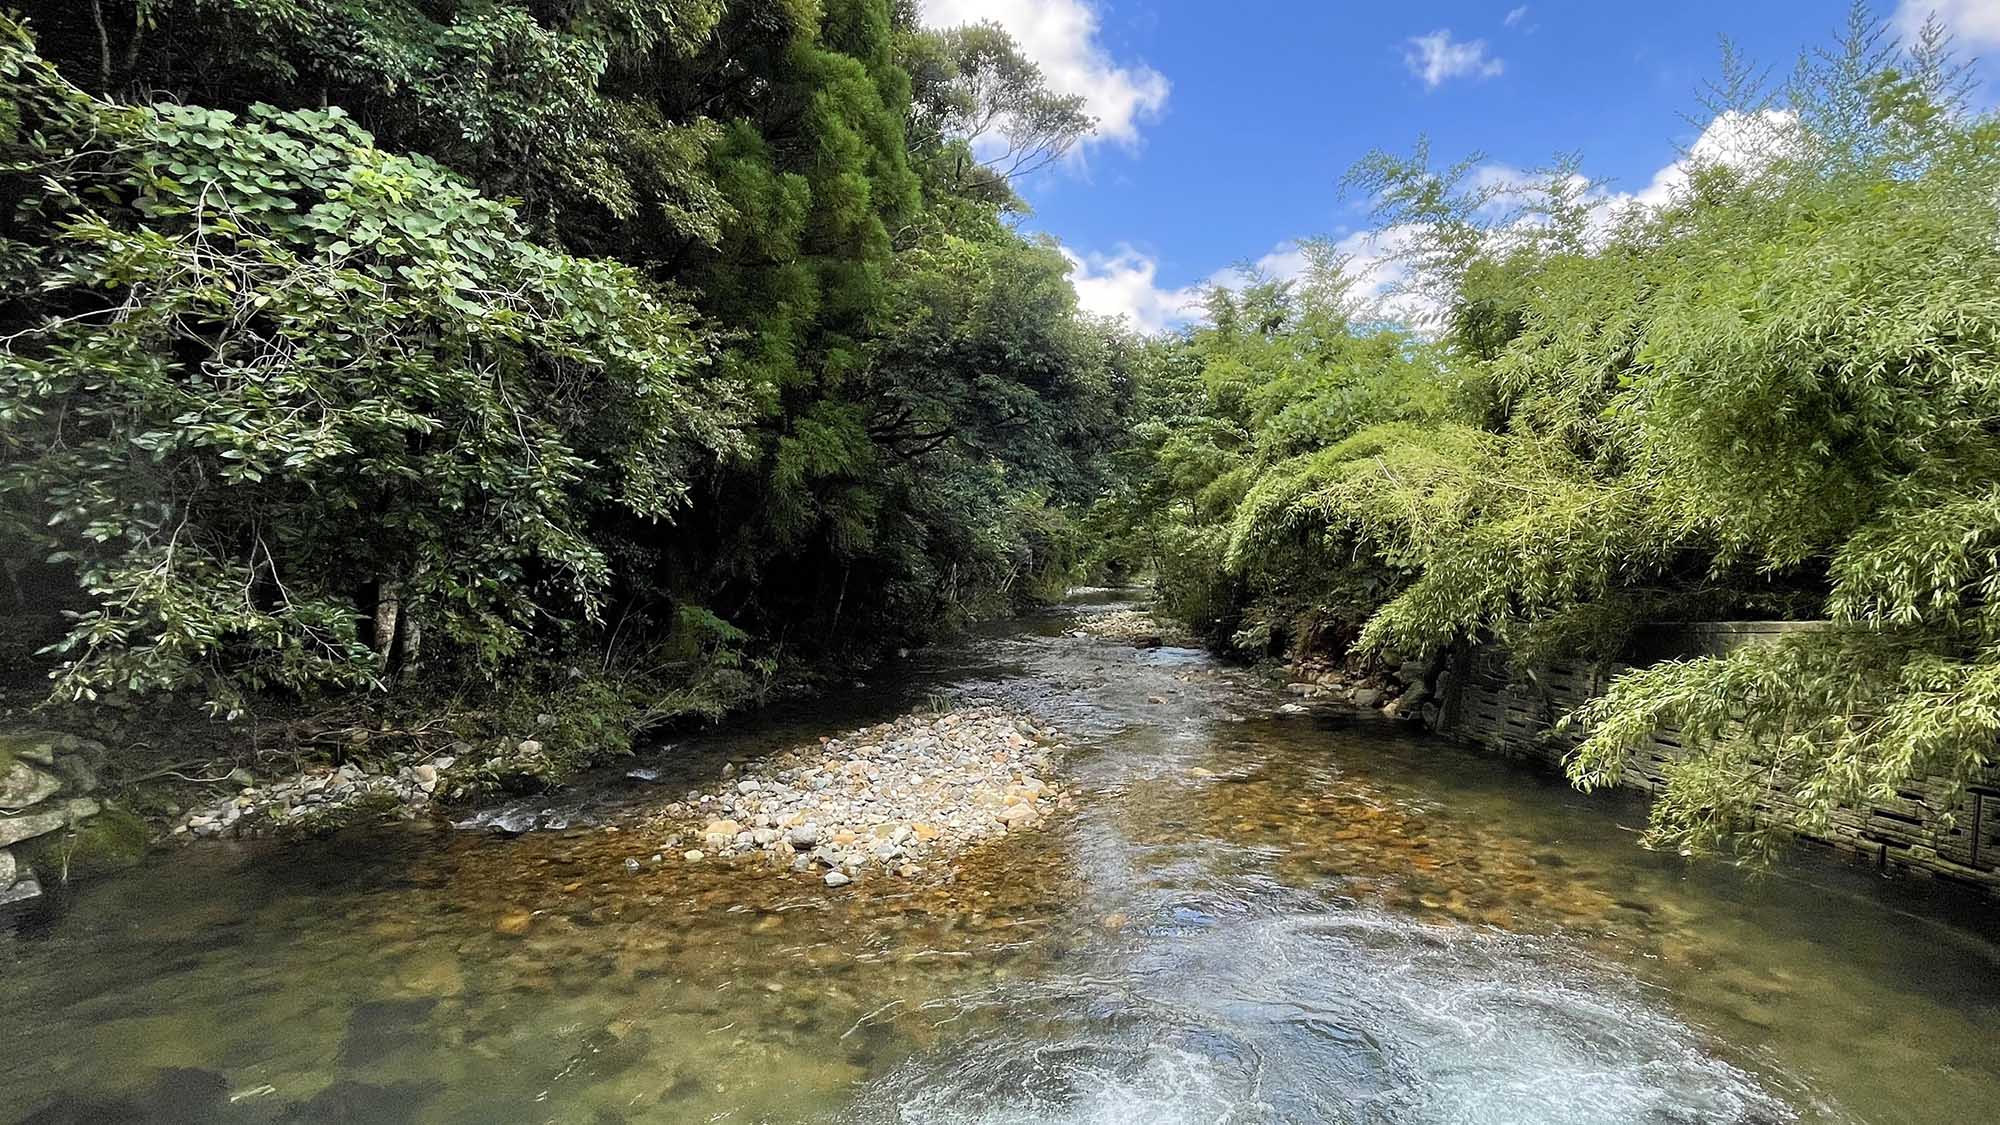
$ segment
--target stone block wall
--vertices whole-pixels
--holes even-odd
[[[61,836],[77,831],[102,812],[99,802],[90,795],[98,786],[97,774],[105,759],[102,745],[68,734],[0,733],[0,908],[37,897],[42,893],[41,877],[36,870],[36,857],[52,852],[60,856]]]
[[[1894,874],[1950,880],[2000,896],[2000,768],[1990,768],[1953,801],[1947,803],[1943,778],[1916,779],[1890,799],[1842,810],[1825,833],[1799,834],[1801,840],[1829,847]],[[1458,655],[1440,682],[1436,728],[1453,739],[1509,756],[1535,760],[1559,769],[1576,740],[1550,729],[1563,714],[1602,691],[1617,672],[1630,665],[1553,664],[1521,672],[1511,668],[1505,649],[1490,644]],[[1815,627],[1813,622],[1720,622],[1652,631],[1637,638],[1631,655],[1634,664],[1675,656],[1717,652],[1786,631]],[[1682,753],[1678,731],[1662,728],[1629,762],[1621,784],[1654,793],[1664,785],[1664,769]],[[1775,822],[1794,826],[1797,806],[1769,790],[1759,808]],[[1940,822],[1947,811],[1956,813],[1950,828]]]

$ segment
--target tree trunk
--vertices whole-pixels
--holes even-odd
[[[403,615],[402,636],[401,671],[406,674],[415,672],[419,666],[421,653],[422,631],[419,620],[414,613],[406,611]]]
[[[378,593],[374,618],[374,647],[384,669],[388,667],[397,633],[401,606],[400,600],[401,582],[395,579],[383,579],[378,582]]]

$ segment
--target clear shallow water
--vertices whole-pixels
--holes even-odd
[[[25,1121],[1104,1123],[1313,1122],[1937,1122],[1978,1119],[2000,1104],[2000,951],[1981,921],[1997,911],[1839,866],[1804,864],[1763,880],[1637,850],[1638,803],[1579,796],[1553,780],[1370,720],[1277,720],[1271,688],[1184,650],[1145,651],[1060,634],[1072,621],[1057,616],[924,658],[879,687],[620,767],[558,799],[515,810],[570,827],[507,839],[445,828],[342,838],[272,854],[247,845],[186,849],[83,892],[73,909],[0,942],[0,1116]],[[1010,837],[971,856],[957,885],[924,889],[878,878],[841,892],[761,869],[624,867],[658,844],[617,826],[724,759],[868,721],[940,693],[1031,708],[1074,734],[1076,807],[1046,831]],[[634,764],[663,770],[660,788],[624,779]]]

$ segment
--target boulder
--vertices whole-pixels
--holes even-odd
[[[23,809],[41,802],[54,795],[62,788],[62,781],[25,761],[16,759],[4,770],[0,770],[0,809]]]
[[[44,871],[63,870],[70,879],[91,879],[136,864],[144,856],[152,835],[143,820],[127,810],[113,806],[98,810],[95,815],[77,818],[66,832],[54,833],[23,842],[14,849],[20,859]]]
[[[99,782],[95,768],[91,760],[83,754],[65,754],[57,757],[53,764],[54,771],[61,777],[69,791],[76,794],[90,793],[98,788]]]
[[[52,802],[20,815],[0,818],[0,847],[4,847],[58,830],[66,825],[94,816],[100,810],[97,802],[86,797],[63,802]]]
[[[0,907],[31,900],[40,896],[42,891],[37,880],[31,877],[16,882],[10,887],[0,888]]]
[[[1038,817],[1033,805],[1025,802],[1011,805],[1002,810],[999,815],[1000,821],[1012,827],[1026,823],[1031,823]]]

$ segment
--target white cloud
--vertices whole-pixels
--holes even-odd
[[[1503,19],[1503,25],[1509,27],[1517,26],[1528,14],[1530,9],[1526,4],[1511,9]]]
[[[1961,47],[2000,47],[2000,3],[1995,0],[1901,0],[1893,18],[1894,27],[1907,40],[1913,40],[1928,18],[1934,13],[1943,26],[1954,35]]]
[[[1277,245],[1250,264],[1249,269],[1232,265],[1184,287],[1162,287],[1158,281],[1158,260],[1127,245],[1108,255],[1062,251],[1072,266],[1071,280],[1083,310],[1097,315],[1122,317],[1138,332],[1154,334],[1206,319],[1203,297],[1212,285],[1241,290],[1255,276],[1269,280],[1298,282],[1306,277],[1313,257],[1305,245],[1295,241]],[[1408,228],[1353,233],[1332,244],[1335,251],[1348,259],[1348,273],[1357,280],[1351,295],[1361,315],[1414,323],[1428,323],[1439,309],[1430,299],[1399,290],[1408,277],[1408,268],[1395,254],[1408,243]]]
[[[1753,114],[1727,110],[1713,118],[1681,157],[1656,170],[1643,187],[1635,191],[1612,191],[1579,173],[1571,172],[1567,197],[1587,209],[1588,235],[1601,237],[1609,233],[1619,218],[1634,208],[1651,212],[1670,205],[1689,187],[1697,168],[1722,166],[1753,177],[1786,153],[1796,151],[1802,142],[1797,115],[1785,110],[1764,110]],[[1493,221],[1515,213],[1518,217],[1488,235],[1502,240],[1512,231],[1524,232],[1547,219],[1535,210],[1550,203],[1545,176],[1502,163],[1489,163],[1472,170],[1472,188],[1491,193],[1481,209],[1482,216]]]
[[[1052,90],[1084,97],[1088,112],[1099,120],[1095,137],[1133,145],[1139,138],[1139,124],[1158,118],[1166,103],[1171,85],[1161,73],[1141,63],[1118,65],[1098,40],[1099,17],[1088,0],[921,0],[922,19],[930,26],[948,27],[983,21],[997,22],[1013,36],[1027,57],[1039,65]]]
[[[1428,88],[1435,89],[1447,80],[1460,77],[1489,78],[1502,74],[1504,67],[1503,60],[1488,55],[1484,40],[1454,41],[1448,29],[1440,29],[1429,34],[1411,38],[1405,54],[1405,61],[1412,74],[1420,77]]]
[[[1065,248],[1062,252],[1071,264],[1071,281],[1083,309],[1099,316],[1124,317],[1133,328],[1150,335],[1188,322],[1199,314],[1202,284],[1166,290],[1157,284],[1157,260],[1123,245],[1113,255],[1079,254]]]
[[[1752,175],[1798,143],[1796,116],[1786,111],[1767,110],[1757,114],[1726,112],[1713,119],[1682,157],[1657,170],[1640,191],[1614,192],[1588,185],[1582,175],[1572,173],[1572,196],[1587,208],[1588,236],[1607,236],[1619,218],[1633,209],[1655,210],[1668,205],[1690,184],[1695,168],[1724,165]],[[1445,308],[1434,296],[1411,290],[1412,272],[1407,256],[1416,230],[1405,225],[1349,233],[1332,242],[1332,249],[1346,259],[1345,270],[1355,283],[1351,292],[1359,317],[1398,321],[1422,333],[1441,324]],[[1528,228],[1548,220],[1532,211],[1507,222],[1504,216],[1545,201],[1541,178],[1534,173],[1501,163],[1488,163],[1472,171],[1471,187],[1492,192],[1482,214],[1500,225],[1488,235],[1497,242],[1532,233]],[[1294,241],[1275,247],[1254,262],[1256,271],[1269,279],[1299,281],[1306,275],[1313,257],[1305,246]],[[1200,320],[1199,285],[1171,292],[1155,290],[1157,303],[1181,308],[1170,324]],[[1239,288],[1250,280],[1242,269],[1230,268],[1211,275],[1204,283]],[[1146,279],[1151,282],[1151,262],[1133,257],[1147,266]]]
[[[1655,210],[1668,205],[1690,184],[1695,168],[1720,165],[1753,174],[1798,143],[1796,116],[1786,111],[1768,110],[1755,114],[1725,112],[1712,119],[1682,157],[1657,170],[1644,187],[1633,193],[1586,188],[1580,175],[1574,181],[1594,235],[1603,236],[1631,209]],[[1203,320],[1202,296],[1209,286],[1240,288],[1251,281],[1251,272],[1232,265],[1188,286],[1164,287],[1158,281],[1158,260],[1127,245],[1109,255],[1064,250],[1081,307],[1095,315],[1123,316],[1134,329],[1151,334]],[[1415,230],[1395,227],[1349,233],[1332,242],[1332,250],[1346,258],[1346,272],[1356,281],[1351,293],[1362,317],[1399,321],[1421,332],[1439,325],[1445,308],[1434,298],[1407,288],[1413,277],[1406,257]],[[1509,165],[1491,162],[1473,170],[1472,186],[1493,192],[1485,215],[1495,221],[1519,206],[1534,203],[1541,192],[1536,174]],[[1314,255],[1299,241],[1274,246],[1250,265],[1255,274],[1272,280],[1299,281],[1306,276]],[[1490,236],[1501,239],[1543,219],[1530,215],[1501,226]]]
[[[1344,261],[1343,271],[1354,283],[1344,296],[1355,319],[1396,321],[1415,327],[1436,322],[1443,307],[1431,298],[1406,290],[1411,270],[1401,254],[1409,247],[1414,229],[1406,226],[1353,232],[1324,245]],[[1325,260],[1303,240],[1281,243],[1251,264],[1256,275],[1262,279],[1300,283],[1306,281],[1316,259]],[[1250,273],[1234,267],[1213,274],[1206,283],[1237,289],[1252,281]],[[1200,319],[1202,310],[1197,307],[1186,320]]]
[[[1516,203],[1521,202],[1534,193],[1542,180],[1534,173],[1503,163],[1486,163],[1473,170],[1472,176],[1474,189],[1491,193],[1485,208],[1490,213],[1504,210]]]
[[[1431,296],[1406,288],[1410,280],[1410,266],[1401,256],[1408,248],[1414,232],[1410,227],[1391,227],[1378,230],[1355,232],[1337,240],[1334,248],[1348,259],[1347,273],[1357,280],[1353,295],[1362,305],[1366,315],[1416,328],[1438,324],[1443,320],[1444,307]]]
[[[1753,175],[1788,151],[1794,151],[1799,144],[1797,116],[1789,111],[1765,110],[1750,114],[1731,110],[1715,116],[1683,157],[1658,170],[1645,188],[1634,194],[1620,193],[1607,197],[1615,202],[1636,203],[1650,209],[1667,205],[1688,185],[1695,168],[1707,166],[1727,167]]]
[[[1303,245],[1297,242],[1289,242],[1278,245],[1255,261],[1254,268],[1260,275],[1274,280],[1295,281],[1303,277],[1310,265],[1310,258]],[[1237,284],[1246,279],[1241,270],[1232,269],[1213,276],[1210,281],[1217,284]]]

